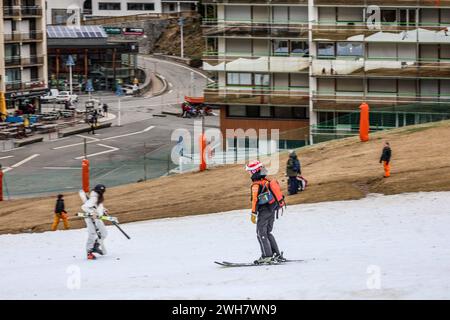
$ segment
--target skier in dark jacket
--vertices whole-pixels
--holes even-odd
[[[386,141],[384,145],[384,146],[381,157],[380,158],[380,163],[383,163],[384,169],[384,178],[386,178],[390,177],[390,163],[392,155],[392,151],[390,145],[390,143]]]
[[[246,166],[246,170],[251,176],[252,183],[251,190],[252,211],[251,222],[257,225],[257,237],[260,244],[262,254],[260,258],[253,263],[257,264],[266,264],[282,262],[286,261],[279,249],[276,240],[272,233],[275,218],[277,211],[285,206],[284,198],[278,183],[276,180],[270,180],[266,178],[267,172],[262,163],[256,160],[251,162]]]
[[[57,199],[54,212],[55,213],[54,217],[54,221],[51,228],[52,231],[56,231],[58,226],[60,222],[60,220],[63,220],[64,228],[65,230],[69,229],[68,216],[66,210],[65,211],[64,196],[61,194],[57,196]]]
[[[288,182],[288,191],[289,195],[297,194],[298,192],[299,187],[297,177],[299,175],[301,175],[301,166],[297,156],[294,150],[292,150],[289,154],[289,159],[287,163],[286,171],[286,175],[287,175],[289,179]]]

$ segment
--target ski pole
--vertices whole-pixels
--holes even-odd
[[[117,227],[126,238],[130,240],[131,239],[117,223],[113,221],[111,221],[113,225]]]

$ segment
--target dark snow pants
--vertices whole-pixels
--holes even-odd
[[[272,257],[274,253],[280,254],[280,252],[274,236],[273,236],[272,232],[275,219],[275,210],[268,206],[264,206],[259,209],[257,219],[257,237],[260,244],[261,249],[262,253],[262,257]]]
[[[292,177],[289,177],[288,184],[288,191],[290,195],[297,194],[298,192],[299,187],[299,183],[296,176]]]

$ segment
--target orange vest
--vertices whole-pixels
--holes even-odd
[[[255,182],[254,181],[251,187],[251,195],[252,209],[252,213],[256,213],[258,205],[258,197],[260,194],[261,190],[266,190],[271,192],[274,198],[269,204],[274,204],[272,203],[278,202],[281,208],[284,206],[284,197],[281,190],[280,186],[276,180],[270,180],[266,178]]]

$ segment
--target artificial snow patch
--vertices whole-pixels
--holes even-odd
[[[371,195],[364,200],[291,206],[281,219],[276,221],[274,233],[287,258],[312,260],[304,263],[252,268],[225,269],[212,263],[217,260],[251,262],[260,255],[253,224],[247,210],[202,216],[159,220],[124,225],[125,230],[133,237],[129,241],[113,227],[109,227],[109,238],[105,241],[111,253],[94,261],[86,261],[84,249],[86,234],[85,230],[62,231],[39,234],[0,235],[1,254],[0,259],[0,299],[406,299],[450,299],[450,231],[450,193],[437,193],[420,193],[389,196]]]

